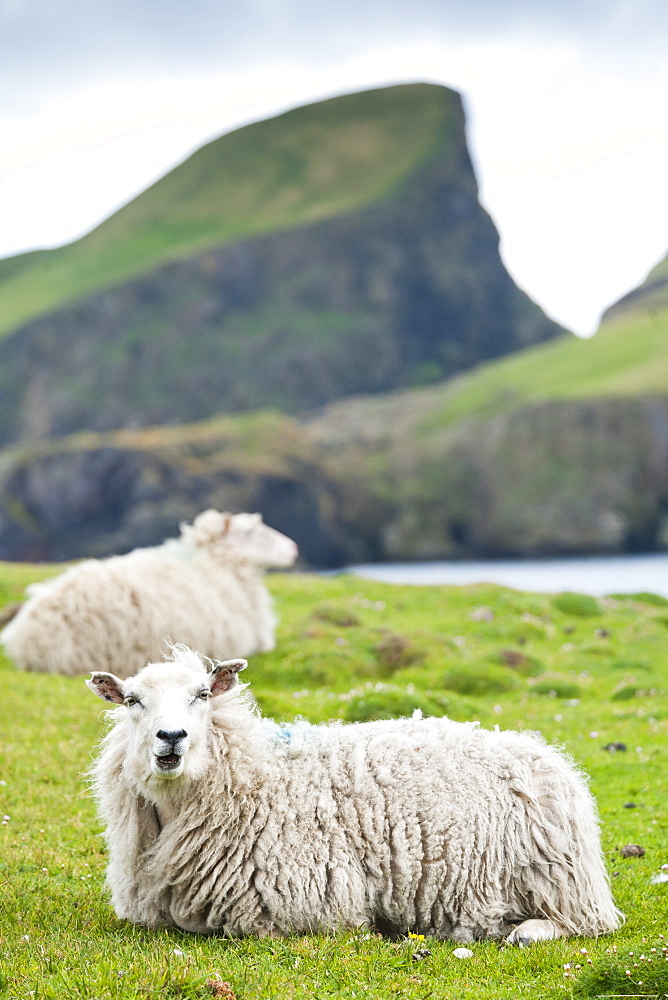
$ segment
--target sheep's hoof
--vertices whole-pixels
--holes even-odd
[[[539,941],[551,940],[561,936],[561,932],[551,920],[547,919],[529,919],[516,926],[506,938],[505,943],[509,945],[516,945],[520,947],[525,947]]]

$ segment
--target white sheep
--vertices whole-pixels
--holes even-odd
[[[596,810],[584,778],[564,754],[532,734],[481,729],[477,723],[459,723],[443,718],[406,719],[343,725],[277,724],[261,717],[236,677],[245,660],[207,663],[187,647],[174,647],[169,662],[150,665],[125,682],[107,673],[96,673],[85,683],[100,697],[119,706],[109,714],[113,723],[90,774],[109,849],[107,880],[117,916],[148,927],[175,926],[187,931],[233,935],[319,932],[365,924],[387,932],[417,932],[463,942],[509,934],[507,941],[520,944],[569,934],[598,935],[617,928],[621,915],[613,903],[600,849]]]
[[[110,670],[125,678],[163,655],[167,642],[187,643],[218,659],[273,649],[275,622],[271,600],[262,577],[265,567],[288,567],[295,561],[298,549],[294,541],[263,524],[261,514],[230,514],[209,510],[196,517],[193,525],[181,525],[181,537],[154,548],[138,549],[123,556],[82,561],[54,579],[28,587],[28,599],[0,636],[9,656],[23,669],[74,675],[94,670]]]

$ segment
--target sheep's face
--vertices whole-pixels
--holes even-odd
[[[263,523],[261,514],[242,513],[232,516],[228,531],[228,538],[235,549],[245,560],[255,566],[285,568],[293,565],[298,555],[298,547],[292,539]]]
[[[116,723],[125,729],[127,754],[124,765],[130,768],[135,779],[149,786],[185,777],[194,779],[202,776],[209,762],[210,700],[235,686],[237,673],[247,665],[242,659],[211,663],[211,669],[207,671],[199,657],[192,651],[180,648],[171,662],[150,664],[133,677],[123,681],[109,673],[95,672],[85,684],[102,699],[123,706],[125,710]]]
[[[228,553],[234,553],[234,558],[259,567],[285,568],[293,565],[298,555],[298,547],[292,539],[263,523],[262,515],[258,513],[242,513],[234,515],[213,510],[208,510],[199,515],[191,526],[182,525],[182,536],[188,543],[220,553],[222,558],[227,558]]]

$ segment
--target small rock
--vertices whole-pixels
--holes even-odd
[[[458,948],[453,951],[453,956],[459,959],[467,959],[473,957],[473,952],[466,948]]]
[[[668,872],[661,872],[650,879],[651,884],[659,884],[668,883]]]
[[[645,850],[640,845],[634,844],[628,844],[621,848],[620,853],[623,857],[630,857],[634,856],[643,857],[645,854]]]
[[[489,608],[485,606],[479,606],[473,609],[472,609],[469,615],[470,619],[474,621],[480,621],[489,622],[493,621],[495,617],[493,611]]]
[[[626,809],[632,809],[637,807],[635,803],[631,802],[626,802],[623,807]]]
[[[616,742],[611,742],[605,745],[602,749],[611,753],[620,752],[626,752],[627,746],[623,742],[615,741]]]
[[[423,960],[427,958],[431,955],[431,950],[424,948],[418,950],[412,954],[412,959],[415,961],[419,961]]]

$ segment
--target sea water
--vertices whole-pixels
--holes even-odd
[[[520,590],[547,592],[573,591],[598,596],[610,594],[648,592],[668,598],[668,553],[534,560],[443,561],[435,562],[368,564],[347,567],[346,571],[365,578],[394,583],[423,585],[432,584],[467,584],[492,582]]]

